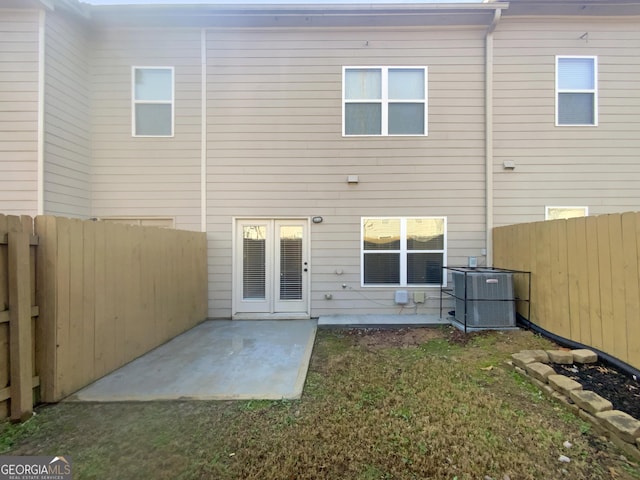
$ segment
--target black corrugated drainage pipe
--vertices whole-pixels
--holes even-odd
[[[519,314],[517,314],[517,324],[525,329],[529,329],[541,335],[562,346],[573,349],[587,349],[591,350],[597,354],[600,361],[613,367],[637,381],[640,381],[640,370],[606,353],[587,345],[582,344],[565,338],[552,333],[531,322]]]

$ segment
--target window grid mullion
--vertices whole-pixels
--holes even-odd
[[[595,93],[596,89],[558,89],[558,93]]]
[[[424,67],[424,96],[423,100],[424,104],[424,135],[428,135],[429,128],[428,125],[428,100],[429,96],[428,87],[429,86],[428,81],[428,67]]]
[[[401,218],[400,227],[400,286],[406,286],[407,284],[407,222],[406,218]]]
[[[173,101],[167,100],[134,100],[135,105],[136,104],[163,104],[170,105],[174,102]]]
[[[388,105],[389,101],[388,90],[388,67],[381,68],[381,100],[382,104],[381,109],[381,131],[382,135],[388,135]]]

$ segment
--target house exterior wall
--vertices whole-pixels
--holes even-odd
[[[45,97],[44,120],[44,210],[46,214],[86,218],[91,215],[91,183],[90,80],[88,60],[90,56],[87,27],[78,20],[59,12],[47,12],[45,24],[46,45],[45,54]]]
[[[97,29],[92,36],[91,73],[93,92],[92,115],[92,145],[93,149],[92,182],[92,215],[98,217],[174,217],[177,229],[200,230],[200,184],[201,86],[200,29],[170,29]],[[175,66],[175,136],[170,138],[151,138],[133,137],[131,125],[132,66]]]
[[[636,210],[640,207],[640,164],[637,159],[640,148],[640,92],[638,79],[640,74],[640,32],[637,17],[560,18],[546,17],[517,18],[505,17],[495,31],[494,124],[495,148],[494,152],[495,224],[500,225],[544,220],[545,205],[588,206],[590,215]],[[579,127],[555,126],[555,55],[597,55],[598,63],[599,125]],[[515,161],[516,168],[512,172],[502,168],[505,160]]]
[[[479,28],[371,29],[317,29],[292,30],[207,30],[208,162],[209,304],[211,317],[227,317],[231,314],[232,226],[234,217],[300,217],[323,216],[324,222],[311,225],[311,316],[339,313],[397,313],[399,308],[393,300],[396,287],[379,288],[361,287],[360,268],[361,216],[446,216],[448,220],[448,264],[466,264],[468,255],[479,255],[484,245],[484,30]],[[428,66],[429,136],[423,137],[342,137],[342,66]],[[419,314],[438,306],[438,288],[415,288],[427,292],[427,304],[420,307]],[[347,185],[347,175],[359,175],[358,185]]]
[[[117,15],[93,26],[47,10],[45,87],[44,188],[45,212],[69,216],[175,220],[176,228],[201,230],[203,140],[206,171],[206,227],[209,244],[209,317],[229,317],[232,313],[233,233],[234,219],[323,217],[323,223],[311,224],[310,247],[311,316],[356,313],[398,313],[393,287],[361,287],[361,217],[447,217],[447,265],[462,265],[475,255],[483,265],[486,234],[485,197],[485,26],[323,27],[230,28],[220,27],[121,27]],[[496,226],[544,219],[545,206],[587,206],[591,215],[640,208],[637,153],[640,149],[638,75],[640,71],[638,17],[527,17],[510,15],[507,9],[493,36],[493,222]],[[8,11],[0,17],[0,206],[5,213],[35,213],[37,206],[38,112],[38,11]],[[342,137],[342,73],[345,66],[424,66],[428,68],[428,137]],[[599,108],[598,127],[555,127],[555,55],[597,55]],[[133,67],[172,67],[175,71],[175,132],[171,138],[132,137],[132,71]],[[439,303],[438,288],[401,288],[426,292],[427,304],[417,306],[417,313],[435,312]],[[194,25],[208,20],[174,17],[161,20],[171,24]],[[347,184],[347,175],[358,175],[358,184]],[[504,169],[504,161],[514,162],[515,170]],[[204,57],[207,76],[201,76]]]
[[[33,215],[37,213],[38,191],[38,132],[39,12],[35,10],[12,10],[0,8],[0,212],[7,214],[26,214]]]

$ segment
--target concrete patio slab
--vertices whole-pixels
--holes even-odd
[[[335,327],[344,328],[348,327],[361,328],[390,328],[431,326],[444,325],[449,325],[450,321],[446,318],[441,319],[439,315],[431,314],[382,315],[366,314],[361,315],[354,314],[350,315],[335,315],[321,316],[318,320],[318,327]]]
[[[193,399],[206,400],[250,399],[293,399],[300,398],[307,372],[317,327],[315,320],[280,320],[232,321],[212,320],[201,324],[70,396],[66,401],[93,401],[97,402]]]

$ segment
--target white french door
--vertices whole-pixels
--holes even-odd
[[[236,221],[236,234],[234,280],[234,314],[285,314],[308,315],[308,283],[309,273],[308,250],[308,219],[244,219]]]

